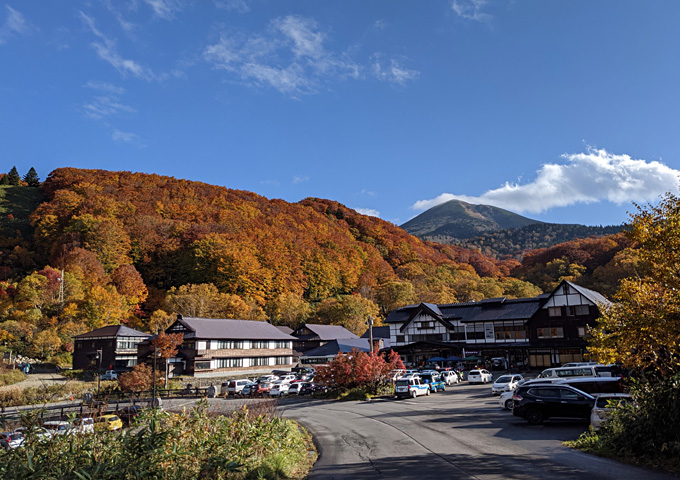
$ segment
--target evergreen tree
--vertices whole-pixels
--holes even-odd
[[[0,176],[0,185],[9,185],[9,179],[7,174],[3,174],[1,178]]]
[[[29,186],[34,187],[39,186],[40,182],[40,180],[35,169],[32,166],[28,172],[27,172],[23,178],[23,179],[27,184]]]
[[[16,185],[14,186],[20,185],[21,178],[17,170],[16,166],[13,166],[9,173],[7,174],[8,180],[8,184],[11,185]]]

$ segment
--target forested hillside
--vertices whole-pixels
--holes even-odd
[[[499,262],[461,247],[424,242],[385,221],[361,215],[333,201],[310,198],[294,204],[279,200],[269,200],[253,193],[155,175],[65,168],[53,171],[41,187],[42,202],[29,216],[34,231],[4,239],[0,264],[5,281],[0,284],[0,340],[16,352],[46,357],[70,351],[73,335],[108,324],[121,323],[152,332],[164,327],[175,312],[203,316],[257,319],[292,325],[304,320],[342,324],[357,333],[362,333],[367,315],[378,316],[413,301],[454,302],[506,295],[510,297],[533,296],[540,292],[531,284],[509,277],[511,270],[519,265],[516,261]],[[7,207],[20,209],[18,203]]]
[[[463,240],[448,237],[444,238],[435,236],[422,237],[428,240],[449,243],[478,250],[488,256],[496,258],[504,258],[513,257],[521,259],[526,251],[550,247],[564,242],[591,237],[611,235],[621,232],[623,226],[589,226],[574,224],[556,224],[543,223],[529,225],[521,228],[513,229],[506,229],[485,233],[476,237]]]

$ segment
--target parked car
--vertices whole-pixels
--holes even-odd
[[[469,383],[481,383],[485,384],[493,381],[493,376],[488,370],[484,369],[475,369],[470,371],[467,378]]]
[[[592,365],[581,365],[583,366],[571,367],[561,367],[545,369],[538,376],[538,378],[557,378],[580,377],[594,377],[598,376],[597,370],[598,366]]]
[[[94,433],[94,419],[91,417],[78,417],[73,420],[73,423],[76,433],[87,434]]]
[[[632,401],[632,397],[628,394],[624,393],[604,393],[597,396],[595,404],[591,411],[590,422],[593,429],[597,430],[601,427],[603,423],[607,421],[614,409],[624,404]]]
[[[571,377],[573,378],[559,379],[554,382],[557,384],[568,385],[596,397],[605,393],[624,393],[625,387],[623,381],[620,377]]]
[[[415,376],[403,377],[397,380],[395,386],[395,395],[399,398],[404,398],[409,397],[415,398],[420,395],[430,395],[430,390],[429,386],[421,382],[419,377]]]
[[[290,384],[287,394],[290,395],[299,395],[300,391],[300,389],[303,384],[302,382],[295,382]]]
[[[321,385],[313,382],[304,382],[299,390],[299,395],[304,395],[311,394],[319,392],[326,392],[328,388],[324,385]]]
[[[286,374],[288,375],[284,375],[280,376],[280,381],[284,383],[291,383],[297,379],[296,375],[292,374]]]
[[[523,376],[518,374],[508,374],[506,375],[502,375],[497,379],[493,383],[491,391],[492,391],[492,395],[499,395],[505,391],[511,391],[515,389],[520,381],[523,380]]]
[[[232,380],[228,382],[227,389],[227,394],[230,395],[242,394],[243,390],[247,384],[252,383],[250,380],[244,379],[239,380]]]
[[[52,438],[58,435],[72,435],[76,432],[72,423],[67,421],[47,421],[42,424],[43,429],[46,431],[46,437]]]
[[[513,406],[513,399],[514,391],[503,391],[499,396],[499,403],[501,407],[507,410],[512,410]]]
[[[445,390],[445,383],[441,379],[439,373],[433,372],[429,373],[421,374],[420,379],[421,383],[423,383],[427,385],[432,393]]]
[[[106,429],[111,431],[115,431],[123,428],[123,423],[121,419],[117,415],[113,414],[108,414],[97,417],[95,420],[95,424],[97,429]]]
[[[290,385],[289,383],[284,383],[280,381],[276,383],[274,383],[269,393],[270,397],[281,397],[287,395]]]
[[[4,432],[0,433],[0,448],[8,451],[12,449],[18,448],[22,446],[25,440],[24,435],[20,432]]]
[[[262,396],[268,394],[271,390],[273,384],[266,382],[260,382],[250,386],[250,396]]]
[[[255,382],[249,382],[251,383],[247,383],[243,388],[241,392],[242,395],[246,396],[250,396],[251,394],[251,392],[254,386],[257,385]]]
[[[550,418],[564,418],[586,420],[590,420],[591,410],[595,403],[595,397],[567,385],[551,384],[537,384],[528,386],[522,386],[516,389],[513,396],[513,414],[525,419],[529,424],[539,424]]]
[[[133,405],[125,407],[118,410],[116,414],[121,420],[124,427],[128,427],[133,424],[138,415],[142,413],[143,407],[138,405]]]
[[[118,373],[113,370],[108,370],[103,374],[101,375],[100,379],[103,381],[109,381],[118,380]]]
[[[448,386],[460,382],[460,378],[458,374],[453,370],[449,370],[441,373],[441,378],[444,383]]]
[[[263,375],[259,377],[258,382],[263,383],[270,383],[274,381],[279,380],[279,377],[275,375]]]

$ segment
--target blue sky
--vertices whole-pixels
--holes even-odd
[[[352,208],[400,224],[437,203],[452,198],[500,206],[542,221],[612,225],[626,221],[633,201],[645,203],[677,189],[679,172],[680,50],[680,1],[429,0],[425,1],[144,0],[30,1],[13,0],[0,4],[0,156],[6,172],[15,164],[22,175],[33,165],[43,180],[52,169],[65,166],[155,173],[220,185],[294,202],[310,196],[336,200]]]

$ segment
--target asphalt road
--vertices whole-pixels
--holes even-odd
[[[563,446],[562,441],[576,438],[587,429],[587,424],[568,422],[547,422],[543,425],[530,426],[523,420],[500,408],[496,397],[491,397],[489,385],[470,385],[465,383],[449,387],[445,392],[405,400],[381,399],[364,402],[337,402],[284,399],[279,406],[284,416],[295,419],[311,431],[321,455],[311,474],[310,479],[430,479],[523,479],[655,480],[676,478],[585,454]]]

